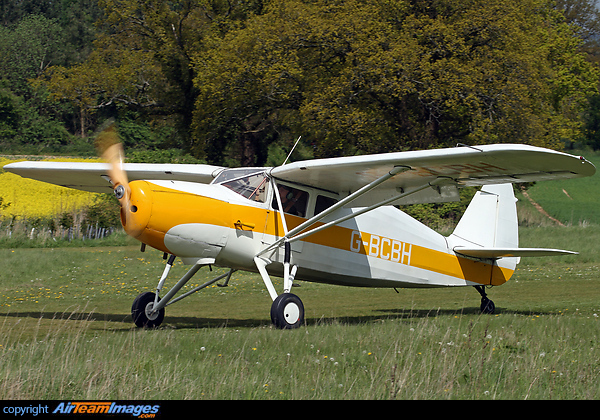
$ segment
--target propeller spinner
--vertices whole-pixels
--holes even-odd
[[[128,208],[131,192],[126,172],[123,167],[124,155],[123,147],[114,124],[112,124],[97,135],[96,140],[96,147],[102,158],[110,164],[109,175],[113,184],[113,188],[115,195],[119,201],[122,208]]]

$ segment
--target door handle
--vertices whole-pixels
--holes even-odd
[[[248,229],[252,230],[255,228],[255,224],[251,223],[245,223],[239,220],[238,221],[234,223],[234,226],[237,228],[235,229],[244,230],[244,228],[248,228]]]

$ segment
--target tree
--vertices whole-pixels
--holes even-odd
[[[596,63],[600,63],[600,11],[595,0],[556,0],[556,8],[564,14],[566,20],[573,28],[577,36],[582,42],[580,48],[587,56],[589,60]]]
[[[598,65],[600,62],[600,11],[595,1],[591,0],[559,0],[557,3],[557,9],[563,11],[566,21],[570,23],[581,40],[580,50],[585,53],[587,60]],[[581,142],[585,145],[591,146],[595,150],[600,149],[600,94],[594,94],[589,97],[583,113],[583,129],[584,137]],[[572,142],[570,146],[575,146],[576,142]]]
[[[19,21],[15,28],[4,27],[0,28],[0,55],[2,59],[0,63],[0,74],[10,82],[12,91],[18,94],[29,93],[28,80],[39,76],[51,65],[61,63],[64,53],[64,41],[62,29],[56,21],[40,15],[29,15]]]
[[[41,82],[50,89],[55,98],[72,103],[77,107],[80,117],[80,134],[85,135],[88,126],[94,126],[93,115],[101,110],[103,115],[118,116],[123,109],[129,118],[134,114],[138,117],[156,120],[176,127],[180,135],[180,142],[168,145],[190,150],[189,131],[197,90],[193,82],[195,70],[191,63],[191,53],[204,50],[203,44],[207,34],[214,32],[223,33],[253,10],[260,7],[260,2],[203,1],[179,0],[168,2],[153,0],[142,1],[132,0],[99,0],[98,4],[105,14],[97,23],[101,31],[94,43],[93,51],[85,61],[75,66],[55,67],[48,72],[49,80]]]
[[[48,105],[43,93],[31,88],[29,81],[40,76],[51,64],[61,62],[64,56],[64,45],[61,28],[55,20],[39,15],[28,15],[12,26],[0,28],[0,54],[3,58],[0,63],[0,142],[6,152],[19,145],[26,145],[28,152],[40,152],[66,144],[69,139],[69,134],[59,121],[55,119],[53,107]]]
[[[11,151],[32,153],[39,152],[58,152],[74,139],[64,127],[70,127],[72,119],[72,106],[49,100],[47,90],[39,83],[30,83],[38,78],[50,67],[71,65],[85,57],[94,34],[93,23],[97,16],[98,9],[94,0],[23,0],[17,2],[13,1],[0,3],[0,20],[4,23],[0,28],[0,89],[3,100],[2,107],[6,113],[9,100],[12,117],[0,124],[0,140],[5,152]]]
[[[438,0],[413,2],[392,0],[378,3],[358,0],[342,2],[288,0],[269,3],[262,14],[250,17],[243,26],[229,32],[196,56],[198,99],[196,103],[194,133],[197,150],[206,155],[209,162],[219,162],[220,154],[227,150],[237,153],[241,164],[262,164],[266,145],[299,128],[304,140],[314,145],[316,156],[331,156],[444,146],[462,143],[514,142],[561,148],[564,141],[581,135],[580,114],[586,97],[595,90],[598,74],[578,50],[580,41],[561,13],[544,0],[522,0],[515,2],[470,0],[461,2]]]
[[[72,66],[74,54],[65,52],[63,60],[44,73],[48,78],[37,85],[47,88],[55,99],[74,106],[78,116],[78,130],[83,137],[102,118],[110,116],[132,120],[141,119],[174,128],[178,135],[164,144],[177,147],[218,164],[263,165],[272,153],[289,150],[297,136],[303,135],[299,150],[321,157],[493,142],[517,142],[557,148],[582,138],[582,115],[591,94],[597,91],[598,71],[581,51],[592,43],[582,35],[593,32],[593,19],[564,19],[570,9],[546,0],[519,0],[511,2],[496,0],[388,0],[384,2],[307,0],[176,0],[168,2],[153,0],[98,0],[102,13],[92,51],[85,60]],[[42,1],[40,7],[62,20],[67,19],[66,4],[82,4],[92,0],[62,0],[58,2]],[[76,13],[79,27],[97,14]],[[29,0],[19,3],[24,7],[35,7]],[[15,12],[9,7],[2,16]],[[591,0],[568,0],[583,3]]]
[[[141,109],[148,107],[158,106],[160,93],[156,87],[162,80],[162,75],[155,64],[151,53],[139,50],[126,52],[121,49],[95,49],[84,63],[68,68],[60,66],[54,66],[47,74],[50,78],[39,82],[47,87],[55,99],[67,101],[77,107],[80,117],[81,137],[85,137],[89,116],[98,110],[120,104]]]
[[[209,50],[197,52],[194,57],[196,72],[195,84],[199,92],[194,111],[194,137],[196,141],[194,151],[211,162],[221,164],[227,163],[248,166],[260,165],[266,160],[268,145],[278,137],[278,127],[285,118],[285,110],[298,108],[301,102],[301,88],[299,81],[302,77],[297,52],[290,37],[293,33],[283,22],[287,20],[287,15],[273,16],[272,12],[250,19],[241,29],[231,31],[223,37],[213,37]],[[227,156],[234,157],[228,161]]]

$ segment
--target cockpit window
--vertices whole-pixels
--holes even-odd
[[[300,190],[286,185],[278,185],[278,189],[284,212],[301,217],[306,217],[306,212],[309,194],[305,191]],[[273,196],[272,206],[275,210],[279,209],[276,196]]]
[[[263,203],[266,201],[268,179],[263,171],[244,176],[244,173],[237,173],[242,176],[228,181],[223,182],[220,184],[250,200]]]
[[[231,180],[252,174],[261,173],[265,171],[265,168],[238,168],[234,169],[227,169],[220,172],[216,178],[211,182],[214,184],[219,184]]]

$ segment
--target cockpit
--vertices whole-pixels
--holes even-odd
[[[256,203],[270,203],[270,207],[274,210],[279,210],[277,195],[272,191],[270,179],[266,172],[268,168],[239,168],[224,170],[213,180],[212,184],[219,184]],[[338,200],[331,195],[308,187],[304,188],[277,181],[276,184],[282,208],[285,213],[304,218],[312,217],[335,204]]]
[[[267,199],[268,187],[269,182],[265,172],[265,168],[243,168],[241,169],[235,169],[225,170],[218,175],[213,182],[213,184],[220,184],[248,199],[255,202],[265,203]]]

